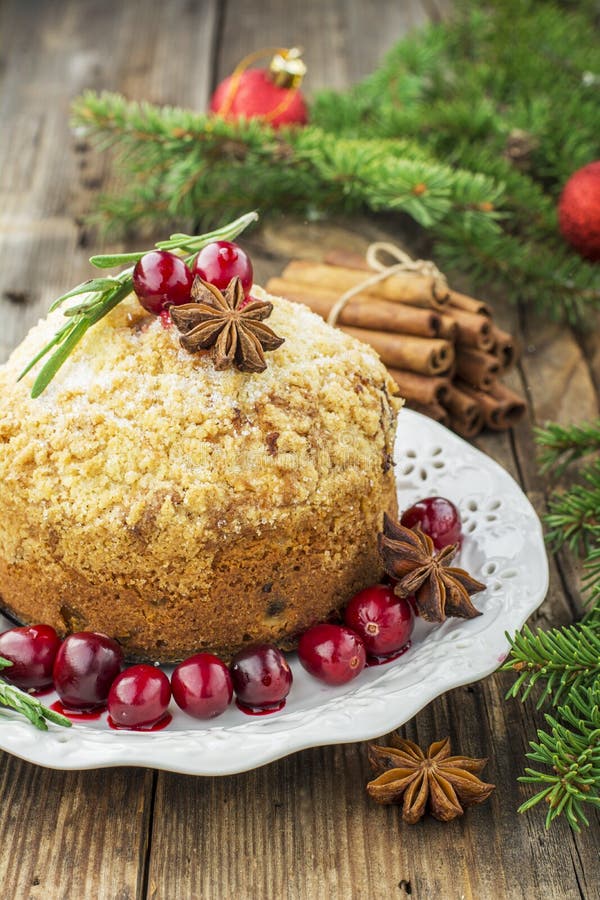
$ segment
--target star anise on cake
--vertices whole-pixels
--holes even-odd
[[[477,759],[461,756],[450,756],[451,746],[449,738],[432,743],[425,754],[417,744],[395,734],[390,740],[391,746],[384,747],[373,744],[368,747],[369,761],[377,777],[367,784],[367,791],[372,798],[381,804],[402,803],[402,819],[410,824],[414,824],[421,819],[427,809],[437,819],[447,822],[463,814],[464,808],[485,801],[494,789],[496,785],[486,783],[477,777],[487,763],[487,759]]]
[[[246,301],[240,277],[234,277],[224,291],[196,276],[190,293],[195,302],[170,307],[171,319],[181,333],[180,344],[191,353],[213,348],[215,369],[221,370],[234,366],[245,372],[263,372],[266,368],[265,351],[276,350],[285,340],[277,335],[262,321],[270,316],[273,306],[270,302],[255,300]]]
[[[447,616],[473,618],[481,614],[472,604],[469,596],[483,590],[487,587],[467,573],[464,569],[449,566],[458,551],[458,544],[448,545],[436,553],[433,540],[418,527],[409,529],[394,521],[386,514],[384,518],[384,531],[378,535],[378,547],[385,571],[397,581],[394,592],[403,597],[414,595],[419,614],[428,622],[443,622]]]

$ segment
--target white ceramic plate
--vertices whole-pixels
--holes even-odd
[[[505,632],[514,633],[541,603],[548,588],[548,567],[540,523],[531,505],[515,482],[499,465],[438,424],[408,409],[403,412],[395,453],[398,495],[401,510],[423,496],[444,495],[460,506],[465,537],[459,563],[488,587],[473,600],[484,615],[472,620],[451,619],[440,625],[428,625],[417,619],[410,650],[394,662],[365,670],[349,685],[334,689],[317,682],[302,669],[294,655],[290,660],[295,681],[284,711],[262,717],[249,717],[234,707],[208,725],[187,717],[172,703],[173,720],[166,730],[152,733],[113,731],[106,723],[106,717],[67,729],[52,725],[43,733],[10,711],[0,719],[0,748],[26,760],[57,769],[82,769],[123,765],[139,765],[198,775],[224,775],[248,770],[307,747],[375,738],[407,721],[432,700],[449,689],[486,677],[505,659],[508,648]],[[0,616],[0,631],[11,625]],[[49,694],[43,701],[51,704],[57,697]]]

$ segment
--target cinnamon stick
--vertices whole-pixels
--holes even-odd
[[[485,315],[491,318],[491,308],[484,302],[450,289],[450,306],[476,315]]]
[[[456,371],[459,377],[475,388],[485,391],[489,390],[499,373],[500,365],[498,358],[494,355],[463,346],[458,349],[456,356]]]
[[[484,417],[485,425],[493,430],[505,430],[511,427],[519,421],[526,411],[525,401],[519,396],[500,382],[495,382],[488,393],[477,390],[462,382],[459,389],[480,404]]]
[[[386,278],[371,287],[365,288],[365,292],[387,300],[406,303],[410,305],[438,309],[443,308],[447,303],[447,297],[436,296],[434,292],[434,279],[430,276],[426,276],[409,273],[397,273]],[[335,291],[340,294],[363,283],[368,274],[362,271],[305,260],[297,260],[289,263],[282,275],[288,281],[305,283],[325,289]]]
[[[467,346],[474,347],[480,350],[490,350],[494,344],[493,327],[491,320],[486,316],[472,313],[453,308],[447,311],[457,324],[457,343]]]
[[[467,424],[463,421],[450,416],[449,419],[449,427],[459,435],[467,439],[471,439],[477,436],[481,431],[484,426],[484,420],[483,413],[479,410],[478,417],[469,424]]]
[[[376,298],[372,295],[360,293],[350,299],[341,312],[338,318],[339,324],[425,337],[437,337],[441,330],[440,315],[432,310],[423,309]],[[271,278],[265,287],[269,292],[306,305],[326,320],[341,294],[311,285],[292,282],[282,278]]]
[[[492,350],[493,354],[498,358],[501,371],[505,372],[517,361],[518,355],[518,349],[517,344],[512,335],[494,325],[492,330],[492,334],[494,342]]]
[[[416,411],[445,425],[448,424],[448,413],[442,406],[436,403],[422,404],[416,401],[407,401],[407,407]]]
[[[458,326],[451,314],[442,313],[444,314],[439,314],[440,326],[439,336],[448,340],[455,341],[457,336]]]
[[[480,431],[484,423],[484,416],[480,403],[453,384],[443,405],[449,410],[451,426],[465,437],[473,437]]]
[[[446,377],[440,377],[423,375],[408,371],[390,368],[389,372],[399,386],[401,394],[407,402],[417,402],[424,405],[436,403],[444,405],[450,390],[450,380]]]
[[[450,368],[454,360],[454,348],[450,342],[434,338],[426,338],[414,336],[400,336],[387,332],[343,326],[341,330],[366,343],[370,344],[377,352],[385,365],[393,368],[402,369],[427,375],[441,375],[446,373]]]

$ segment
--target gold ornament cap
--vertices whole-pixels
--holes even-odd
[[[270,62],[269,69],[270,78],[276,86],[284,88],[295,89],[299,88],[306,73],[307,68],[301,57],[303,52],[301,48],[280,49]]]

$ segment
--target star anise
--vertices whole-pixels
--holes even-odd
[[[443,622],[447,616],[473,618],[481,614],[471,603],[470,595],[485,589],[485,585],[474,578],[463,569],[449,565],[459,549],[457,544],[448,545],[436,553],[433,540],[418,527],[411,529],[405,527],[384,515],[384,531],[378,535],[378,544],[385,571],[397,581],[395,591],[399,596],[406,597],[414,594],[418,612],[428,622]]]
[[[377,777],[367,784],[367,791],[372,798],[381,804],[403,803],[402,819],[410,824],[414,824],[421,819],[427,809],[437,819],[447,822],[463,814],[464,808],[485,801],[494,789],[496,785],[486,783],[477,777],[487,763],[487,759],[476,759],[460,756],[450,756],[451,747],[449,738],[432,743],[425,755],[418,745],[395,734],[390,741],[392,746],[386,747],[370,744],[368,750],[370,763]]]
[[[273,307],[270,302],[255,300],[246,303],[240,277],[234,277],[224,291],[196,276],[190,293],[195,302],[171,307],[170,311],[172,320],[181,333],[180,344],[191,353],[213,348],[215,369],[222,370],[234,365],[242,372],[262,372],[267,368],[264,352],[277,349],[285,340],[278,336],[262,321],[270,316]]]

